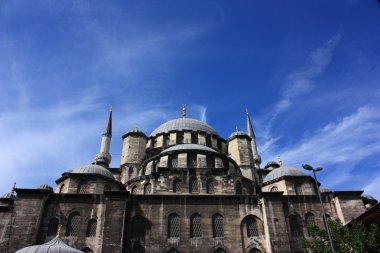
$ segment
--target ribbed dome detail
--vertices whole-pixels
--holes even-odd
[[[15,252],[17,253],[83,253],[82,251],[78,250],[67,245],[59,238],[55,238],[44,244],[31,246],[19,250]]]
[[[284,176],[307,176],[305,173],[295,168],[291,167],[281,167],[277,169],[275,169],[266,175],[263,181],[263,183],[266,183],[275,180]]]
[[[150,136],[154,136],[161,133],[168,133],[168,132],[177,130],[179,131],[186,130],[197,131],[201,131],[206,132],[212,134],[219,135],[216,131],[215,129],[214,129],[206,123],[199,120],[188,118],[180,118],[172,120],[166,122],[158,127],[152,132]]]
[[[114,179],[114,177],[112,173],[103,167],[99,165],[89,164],[91,165],[85,165],[76,169],[75,169],[69,173],[80,174],[96,174],[104,176],[111,179]]]
[[[215,150],[209,147],[197,144],[180,144],[168,148],[162,151],[161,153],[165,153],[173,151],[186,150],[198,150],[212,152],[217,153]]]

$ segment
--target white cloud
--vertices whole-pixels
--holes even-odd
[[[380,200],[380,175],[378,175],[370,181],[368,185],[364,188],[364,192],[373,196],[377,199]]]

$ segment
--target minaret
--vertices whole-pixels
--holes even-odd
[[[259,167],[261,163],[261,158],[259,154],[258,153],[257,148],[256,139],[251,122],[251,121],[247,108],[246,112],[247,128],[247,133],[249,137],[251,137],[252,140],[251,141],[252,152],[253,158],[255,165],[256,168],[260,168]]]
[[[112,135],[112,108],[111,108],[109,113],[109,117],[102,135],[100,152],[96,155],[95,162],[95,164],[99,164],[108,167],[111,161],[111,156],[109,152],[110,150],[110,146]]]

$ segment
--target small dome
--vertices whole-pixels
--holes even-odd
[[[321,193],[326,193],[331,192],[333,191],[329,188],[325,187],[320,187],[319,189]]]
[[[52,191],[53,191],[53,187],[48,184],[44,184],[42,185],[41,185],[37,188],[40,189],[46,189]]]
[[[197,144],[180,144],[168,148],[162,151],[161,153],[165,153],[173,151],[184,150],[198,150],[212,152],[217,153],[215,150],[209,147]]]
[[[246,132],[238,130],[236,131],[229,136],[229,139],[231,139],[235,137],[236,136],[248,136]]]
[[[267,183],[269,182],[285,176],[291,176],[295,177],[300,176],[307,176],[305,173],[295,168],[291,167],[280,167],[280,168],[273,170],[266,175],[263,181],[263,183]]]
[[[277,168],[281,167],[280,166],[279,164],[274,161],[269,161],[265,166],[264,168],[267,169],[272,167]]]
[[[11,199],[15,198],[15,195],[11,192],[9,192],[4,194],[0,197],[2,198]]]
[[[86,165],[73,170],[69,173],[78,174],[96,174],[101,175],[108,178],[113,179],[114,179],[114,177],[112,173],[103,167],[99,165],[89,164],[91,165]]]
[[[214,129],[206,123],[199,120],[188,118],[179,118],[177,119],[171,120],[166,122],[158,127],[152,132],[150,136],[154,136],[161,133],[168,133],[171,131],[176,131],[174,130],[180,131],[184,130],[199,131],[206,132],[210,134],[220,135],[215,131],[217,130]]]
[[[18,253],[27,253],[31,252],[36,253],[83,253],[83,252],[74,248],[70,247],[64,243],[61,239],[57,237],[53,239],[46,243],[41,245],[37,245],[26,247],[15,252]]]
[[[361,196],[363,198],[370,200],[375,200],[375,199],[372,195],[366,194],[363,193]]]

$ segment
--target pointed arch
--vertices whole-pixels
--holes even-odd
[[[169,249],[171,250],[166,251],[166,253],[181,253],[179,251],[173,248]]]
[[[202,236],[202,229],[201,227],[202,223],[201,219],[201,215],[197,213],[190,215],[190,238],[201,238]]]
[[[95,219],[91,219],[88,221],[86,233],[86,237],[94,237],[96,236],[97,220]]]
[[[212,216],[212,221],[213,237],[216,238],[224,238],[223,218],[223,216],[221,214],[217,213]]]
[[[173,213],[168,216],[168,238],[179,238],[180,236],[180,218],[178,214],[174,213]]]
[[[217,249],[212,252],[214,253],[227,253],[227,251],[222,248],[217,248]]]
[[[191,179],[190,177],[189,184],[189,192],[192,193],[197,193],[199,192],[199,188],[198,181],[196,177],[192,177]]]
[[[81,251],[85,253],[93,253],[93,252],[90,248],[86,247],[81,250]]]
[[[59,225],[59,219],[55,217],[51,218],[48,225],[47,236],[53,236],[57,235],[57,233]]]
[[[254,237],[259,236],[258,226],[257,221],[254,217],[250,216],[245,221],[245,225],[246,229],[247,237],[250,238]]]
[[[79,213],[78,212],[74,212],[69,215],[69,216],[66,228],[66,236],[78,236],[80,223],[81,217]]]

